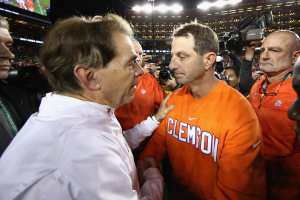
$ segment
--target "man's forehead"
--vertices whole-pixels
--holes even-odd
[[[128,35],[121,33],[117,33],[113,34],[113,41],[116,48],[116,51],[121,51],[126,50],[128,51],[134,47],[133,44],[132,40],[131,39]],[[130,49],[125,49],[123,48],[127,48],[130,47]]]
[[[143,51],[142,48],[141,44],[137,41],[133,41],[133,43],[134,47],[137,52],[142,52]]]
[[[131,57],[136,56],[136,54],[134,50],[134,46],[132,40],[128,35],[121,33],[117,33],[113,35],[114,40],[115,50],[117,54],[117,56],[126,57]]]
[[[189,36],[191,35],[187,36],[184,36],[174,37],[172,41],[172,52],[177,51],[194,51],[194,40],[193,36]]]
[[[10,33],[9,33],[8,29],[4,28],[0,28],[0,40],[3,41],[8,41],[12,40],[11,37]]]
[[[274,32],[276,33],[272,33],[263,41],[262,46],[268,44],[268,46],[278,46],[282,47],[288,45],[293,45],[293,38],[289,33],[281,32]]]

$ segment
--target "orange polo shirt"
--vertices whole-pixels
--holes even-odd
[[[236,200],[234,199],[245,200],[264,199],[265,191],[265,185],[264,164],[259,155],[261,143],[261,132],[258,120],[247,99],[240,94],[234,89],[230,87],[223,81],[219,81],[208,95],[200,98],[194,98],[186,85],[173,93],[168,102],[169,105],[174,104],[175,108],[167,115],[153,135],[142,154],[141,159],[148,157],[154,157],[158,162],[162,160],[167,155],[176,180],[199,199],[215,199],[220,200],[227,199]]]
[[[137,88],[136,89],[134,99],[129,103],[122,106],[117,109],[115,113],[117,118],[121,125],[123,130],[127,130],[132,128],[136,125],[144,120],[149,116],[153,115],[158,109],[160,105],[164,98],[164,93],[156,79],[149,73],[145,73],[138,78]]]

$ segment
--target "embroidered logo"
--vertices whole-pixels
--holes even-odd
[[[146,90],[144,89],[142,89],[141,92],[141,94],[144,94],[142,95],[146,94]]]
[[[275,107],[281,107],[282,105],[282,101],[280,100],[276,100],[274,104]]]

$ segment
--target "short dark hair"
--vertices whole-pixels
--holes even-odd
[[[219,44],[217,34],[209,27],[205,25],[195,22],[190,22],[192,23],[187,23],[182,25],[178,28],[174,30],[173,35],[173,37],[187,37],[190,35],[192,35],[194,39],[195,43],[194,45],[194,49],[198,54],[202,55],[208,52],[214,52],[217,54],[219,50]]]
[[[128,22],[119,16],[113,14],[109,14],[102,17],[91,18],[79,17],[73,17],[57,22],[47,35],[45,42],[40,52],[40,58],[41,62],[45,68],[45,71],[50,84],[55,91],[60,92],[67,92],[76,93],[82,89],[78,81],[73,72],[74,67],[78,64],[83,64],[91,68],[105,67],[115,56],[115,46],[112,38],[114,33],[123,33],[128,35],[131,37],[133,33]]]

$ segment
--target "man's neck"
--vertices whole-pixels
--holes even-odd
[[[210,76],[211,75],[207,75],[197,79],[190,83],[188,85],[190,89],[192,96],[196,98],[200,98],[205,96],[210,92],[212,91],[214,87],[218,82],[219,81],[214,75]]]
[[[275,83],[283,80],[287,78],[286,76],[293,71],[291,70],[293,69],[288,69],[277,73],[271,74],[273,73],[267,73],[267,79],[269,83]]]
[[[97,98],[92,95],[90,95],[86,93],[82,92],[84,93],[79,94],[81,93],[76,94],[72,93],[62,93],[62,95],[64,95],[79,99],[84,101],[88,101],[104,105],[107,105],[111,107],[115,107],[114,105],[103,98],[97,97]]]

